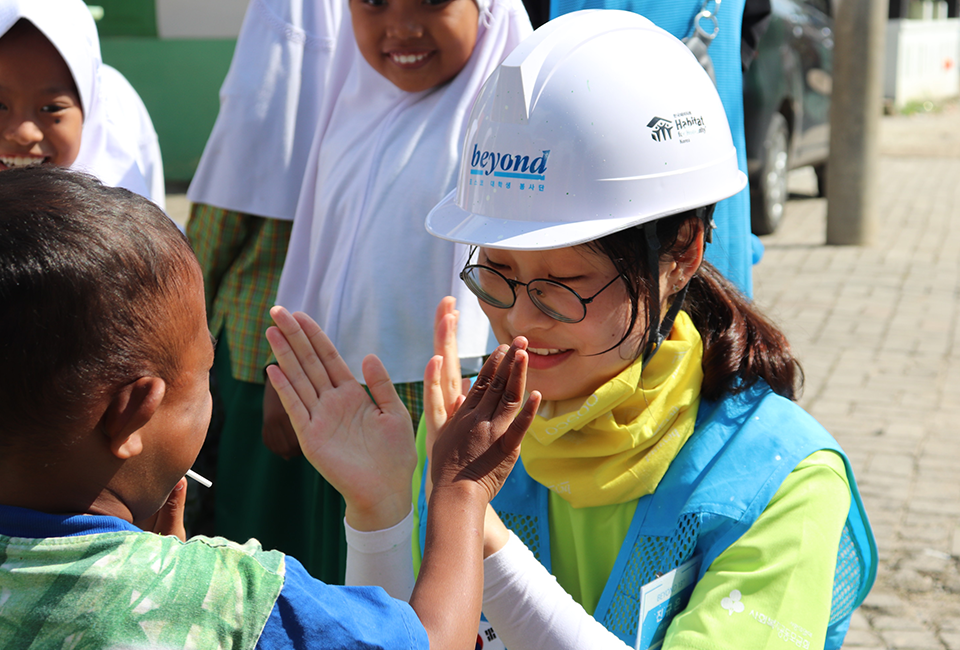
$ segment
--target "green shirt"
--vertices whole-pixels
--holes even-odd
[[[195,537],[185,544],[174,537],[142,532],[110,532],[40,539],[0,536],[0,648],[61,648],[73,650],[100,650],[104,648],[193,648],[254,649],[284,584],[285,556],[277,551],[263,551],[254,539],[243,546],[220,538]]]

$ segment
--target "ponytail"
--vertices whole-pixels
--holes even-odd
[[[701,393],[707,400],[715,400],[725,394],[741,392],[762,379],[779,395],[796,400],[802,388],[803,372],[782,332],[755,308],[747,298],[709,263],[705,261],[689,283],[684,307],[702,337],[704,347],[703,366],[704,376]]]

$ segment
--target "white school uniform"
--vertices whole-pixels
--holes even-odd
[[[433,314],[439,300],[448,294],[457,297],[460,312],[459,349],[466,369],[477,369],[479,358],[496,344],[477,301],[457,277],[467,257],[467,248],[428,235],[423,224],[428,211],[455,186],[466,123],[482,85],[497,66],[532,29],[520,0],[496,0],[482,8],[476,46],[464,69],[448,83],[416,94],[402,91],[368,65],[359,52],[349,23],[342,27],[334,57],[332,76],[346,79],[339,93],[325,94],[296,213],[288,255],[280,282],[277,303],[313,315],[330,337],[356,377],[361,377],[361,361],[369,352],[379,355],[395,383],[421,381],[425,364],[432,355]]]
[[[288,220],[293,218],[311,143],[318,125],[321,97],[326,91],[336,94],[337,84],[331,78],[331,60],[346,4],[343,0],[252,0],[245,16],[231,65],[220,91],[220,111],[188,193],[189,200],[257,216]]]

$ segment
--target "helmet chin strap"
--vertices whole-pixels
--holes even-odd
[[[656,233],[656,221],[643,224],[647,245],[648,263],[652,278],[651,296],[653,304],[651,316],[652,322],[660,322],[653,338],[647,345],[648,350],[643,354],[642,368],[643,370],[659,349],[664,339],[669,335],[678,314],[684,301],[688,285],[684,285],[673,297],[673,301],[664,318],[660,321],[660,297],[659,264],[660,243]]]

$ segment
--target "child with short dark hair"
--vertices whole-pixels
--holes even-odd
[[[525,340],[496,350],[462,409],[470,416],[447,429],[435,451],[433,521],[421,576],[407,604],[374,587],[331,587],[311,578],[296,560],[251,541],[241,545],[217,537],[182,541],[183,478],[203,443],[211,408],[208,377],[214,351],[206,322],[201,271],[186,239],[156,206],[140,196],[56,167],[36,167],[0,173],[0,422],[0,647],[274,648],[279,647],[472,647],[480,609],[483,511],[518,456],[520,440],[537,407],[536,396],[521,410],[526,365]],[[322,331],[308,317],[275,309],[279,329],[270,331],[281,367],[271,369],[307,457],[316,467],[324,466],[324,446],[334,441],[344,455],[329,480],[337,487],[349,476],[371,487],[347,493],[347,521],[356,531],[379,530],[397,523],[383,518],[381,500],[398,487],[365,480],[376,454],[394,454],[396,462],[414,465],[409,417],[380,363],[371,357],[363,367],[374,401],[350,400],[354,408],[337,421],[327,417],[334,405],[363,392]]]

